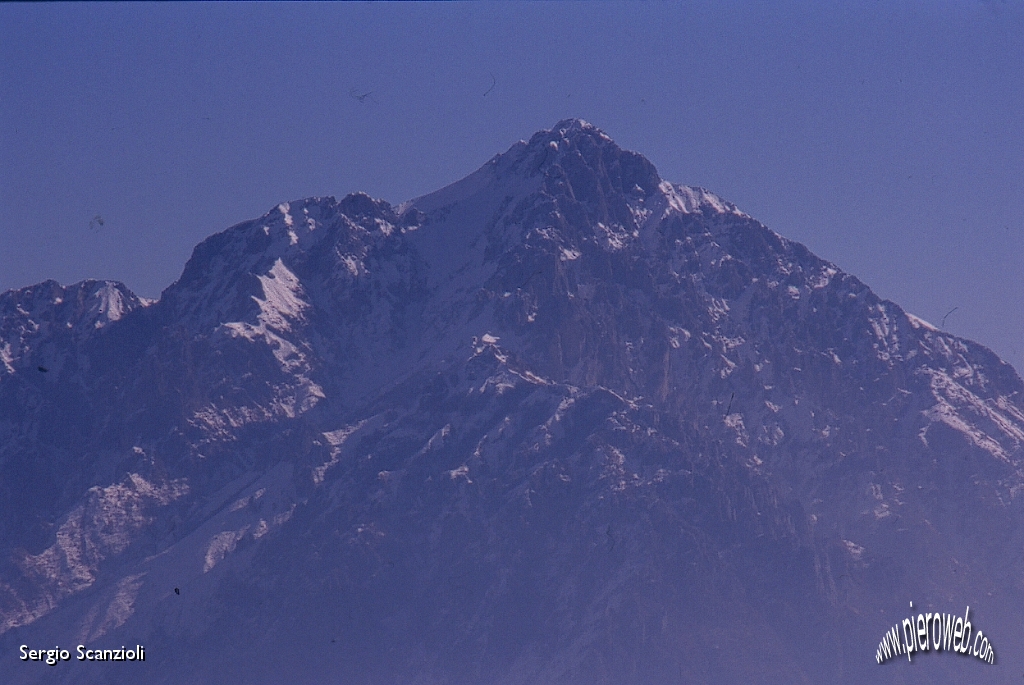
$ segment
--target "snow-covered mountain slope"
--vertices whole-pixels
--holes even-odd
[[[1012,368],[981,346],[937,330],[706,190],[664,182],[650,163],[585,122],[570,119],[515,145],[460,182],[395,207],[361,194],[290,202],[205,240],[157,303],[143,303],[118,284],[41,285],[0,295],[0,665],[8,682],[242,682],[579,683],[1010,682],[1021,660],[1011,646],[1024,637],[1021,527],[1024,385]],[[930,610],[970,610],[1000,651],[997,667],[939,654],[879,668],[873,658],[880,636],[907,614],[907,601]],[[17,659],[19,644],[73,645],[145,644],[145,664],[27,664]]]
[[[56,368],[64,361],[58,356],[47,356],[46,344],[57,346],[65,339],[73,338],[74,343],[79,343],[96,331],[147,304],[119,283],[109,282],[85,281],[65,288],[52,280],[37,285],[0,294],[0,320],[3,324],[0,346],[0,374],[10,375],[27,365],[38,367],[43,362],[48,362]]]

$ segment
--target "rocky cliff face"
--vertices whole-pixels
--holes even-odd
[[[117,283],[44,284],[0,295],[0,658],[7,682],[582,683],[1015,682],[1023,607],[1021,525],[1024,386],[1012,368],[981,346],[935,329],[709,192],[664,182],[650,163],[584,122],[569,119],[514,146],[463,181],[395,208],[361,194],[290,202],[206,240],[157,303],[143,302]],[[908,614],[907,601],[928,611],[970,611],[998,651],[996,666],[940,653],[878,667],[873,656],[882,634]],[[78,645],[145,645],[145,664],[24,663],[17,646]]]

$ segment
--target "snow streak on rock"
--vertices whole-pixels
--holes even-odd
[[[141,301],[116,282],[45,283],[0,295],[0,634],[12,644],[72,644],[72,640],[142,643],[162,660],[146,681],[505,683],[877,682],[876,635],[905,613],[905,602],[972,606],[1001,645],[1024,639],[1021,547],[1024,477],[1024,382],[986,348],[938,330],[706,190],[668,183],[648,161],[584,121],[567,119],[516,144],[458,183],[394,207],[361,193],[286,202],[205,240],[158,302]],[[116,682],[122,671],[21,668],[0,652],[12,682]],[[921,659],[880,676],[910,682],[971,681],[953,661]]]

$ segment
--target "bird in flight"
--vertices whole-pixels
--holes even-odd
[[[945,321],[947,317],[958,309],[958,305],[944,315],[941,322],[940,327],[944,328]]]
[[[373,95],[373,91],[369,91],[361,94],[360,95],[358,89],[354,88],[349,91],[349,96],[355,99],[362,103],[369,97]]]

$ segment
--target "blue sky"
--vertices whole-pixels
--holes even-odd
[[[54,278],[66,284],[89,277],[119,279],[141,295],[155,297],[178,276],[195,243],[287,200],[362,190],[397,204],[461,178],[516,141],[569,116],[580,116],[653,161],[664,179],[709,188],[788,238],[796,239],[934,325],[946,315],[946,330],[983,342],[1022,370],[1024,348],[1024,2],[845,2],[313,4],[0,4],[0,291]]]

